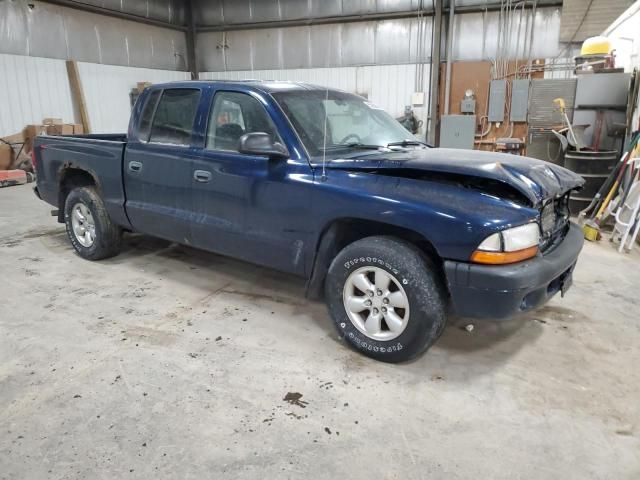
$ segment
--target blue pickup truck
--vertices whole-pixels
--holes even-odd
[[[387,113],[356,94],[299,83],[255,81],[195,81],[155,85],[144,90],[134,107],[127,135],[41,136],[35,140],[34,161],[37,171],[36,195],[56,208],[59,222],[64,223],[72,246],[83,259],[98,260],[118,254],[123,232],[135,231],[288,272],[306,279],[309,297],[324,297],[340,335],[354,348],[378,360],[400,362],[422,353],[439,338],[449,314],[475,318],[504,319],[539,306],[555,294],[567,290],[583,242],[581,230],[569,220],[568,195],[583,184],[582,178],[563,168],[533,159],[496,153],[433,148],[417,140]]]

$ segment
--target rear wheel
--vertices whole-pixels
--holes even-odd
[[[370,357],[387,362],[399,362],[409,360],[429,348],[441,334],[446,322],[446,294],[439,275],[433,265],[417,248],[405,241],[390,237],[369,237],[350,244],[341,251],[332,262],[325,282],[326,298],[329,311],[340,333],[352,347]]]
[[[78,254],[85,259],[96,260],[107,258],[118,254],[120,250],[122,233],[121,229],[111,221],[104,204],[94,187],[90,186],[74,188],[66,198],[64,213],[66,230],[72,245]]]

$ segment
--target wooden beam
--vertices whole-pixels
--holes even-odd
[[[67,60],[66,64],[72,96],[79,109],[84,132],[86,134],[91,133],[91,127],[85,99],[80,76],[77,66],[77,62],[74,60]]]

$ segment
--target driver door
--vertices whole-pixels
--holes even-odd
[[[261,103],[250,94],[237,91],[217,91],[212,99],[204,145],[193,158],[192,201],[195,220],[192,225],[192,242],[195,247],[251,261],[262,255],[254,241],[248,219],[255,204],[259,189],[269,174],[269,161],[266,157],[238,153],[240,136],[253,132],[265,132],[279,139],[276,128]]]

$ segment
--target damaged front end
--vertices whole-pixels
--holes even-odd
[[[326,162],[325,168],[349,170],[402,178],[420,179],[458,184],[462,187],[480,190],[490,195],[512,200],[518,203],[541,209],[551,201],[555,202],[574,190],[580,189],[584,183],[583,178],[562,167],[536,159],[492,152],[431,148],[416,148],[393,151],[384,151],[361,153],[347,158],[333,159]]]

